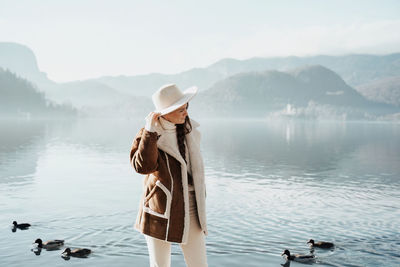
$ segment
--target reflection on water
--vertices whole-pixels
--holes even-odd
[[[242,266],[245,260],[247,266],[279,266],[285,262],[279,255],[287,248],[296,253],[308,253],[307,239],[334,241],[338,247],[332,251],[314,251],[320,266],[396,266],[400,256],[400,235],[398,231],[400,222],[400,182],[400,124],[367,123],[273,121],[204,121],[201,126],[202,146],[206,169],[208,214],[210,233],[207,244],[210,266]],[[55,266],[67,264],[109,266],[117,260],[119,266],[148,266],[147,250],[143,236],[132,229],[141,192],[142,177],[130,169],[128,157],[132,139],[142,124],[142,120],[78,120],[74,121],[0,121],[0,219],[0,264],[10,266],[51,264]],[[62,261],[59,251],[32,251],[31,243],[38,237],[45,239],[66,239],[66,246],[91,248],[95,253],[86,259],[72,259],[68,262]],[[28,222],[33,226],[27,231],[10,232],[12,220]],[[180,250],[173,246],[173,266],[184,266]],[[300,266],[297,262],[290,266]]]
[[[248,164],[255,165],[249,170],[254,172],[254,168],[267,168],[269,172],[283,168],[286,173],[289,169],[297,174],[300,170],[311,174],[332,170],[334,171],[357,158],[357,165],[347,166],[352,172],[359,171],[363,174],[388,173],[386,174],[400,173],[400,165],[394,162],[400,158],[400,141],[398,137],[400,125],[381,124],[329,122],[297,122],[293,121],[263,122],[251,122],[241,121],[239,122],[210,122],[207,135],[205,135],[204,150],[211,156],[216,157],[214,160],[215,164],[224,164],[220,167],[243,169],[248,168]],[[247,164],[243,166],[244,160]]]
[[[37,161],[39,157],[38,153],[42,150],[40,148],[42,145],[43,137],[45,134],[45,129],[43,123],[18,121],[17,122],[7,121],[2,121],[0,125],[0,185],[6,183],[11,183],[16,186],[30,182],[32,178],[31,174],[35,172]]]

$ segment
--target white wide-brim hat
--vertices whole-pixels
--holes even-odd
[[[195,86],[189,88],[182,92],[175,84],[168,84],[163,86],[155,92],[152,96],[152,100],[155,107],[155,112],[164,115],[169,113],[177,109],[183,105],[187,103],[196,95],[198,88]]]

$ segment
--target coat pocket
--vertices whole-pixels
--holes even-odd
[[[143,208],[144,212],[160,217],[164,218],[168,218],[172,199],[170,191],[158,180],[157,180],[155,185],[144,199],[143,202]]]
[[[159,239],[164,240],[166,239],[167,230],[168,226],[168,219],[164,218],[148,213],[145,212],[143,215],[143,224],[142,232],[146,234]]]

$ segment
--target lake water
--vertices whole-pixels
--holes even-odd
[[[280,266],[284,261],[280,255],[286,248],[296,253],[310,253],[306,242],[309,238],[335,242],[336,248],[331,251],[315,250],[316,266],[400,266],[400,124],[361,122],[306,122],[284,121],[222,121],[201,121],[202,148],[206,169],[208,225],[207,250],[209,266]],[[147,248],[143,236],[133,229],[141,190],[142,177],[134,172],[129,163],[129,150],[133,138],[143,122],[134,120],[78,120],[74,121],[0,121],[0,266],[148,266]],[[39,237],[43,239],[66,239],[66,246],[90,248],[95,252],[86,259],[72,258],[67,261],[60,257],[62,250],[50,251],[42,250],[39,256],[32,252],[32,242]],[[33,224],[29,230],[12,232],[10,223],[14,220]],[[184,266],[182,254],[178,246],[173,246],[172,266]],[[302,266],[298,262],[290,266]]]

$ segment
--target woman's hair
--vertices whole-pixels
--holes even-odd
[[[176,124],[176,129],[178,145],[179,151],[181,155],[185,161],[186,163],[186,158],[184,139],[185,141],[185,135],[191,132],[192,130],[192,126],[190,122],[189,116],[186,116],[185,121],[183,124]],[[187,109],[189,105],[190,104],[188,104]]]

